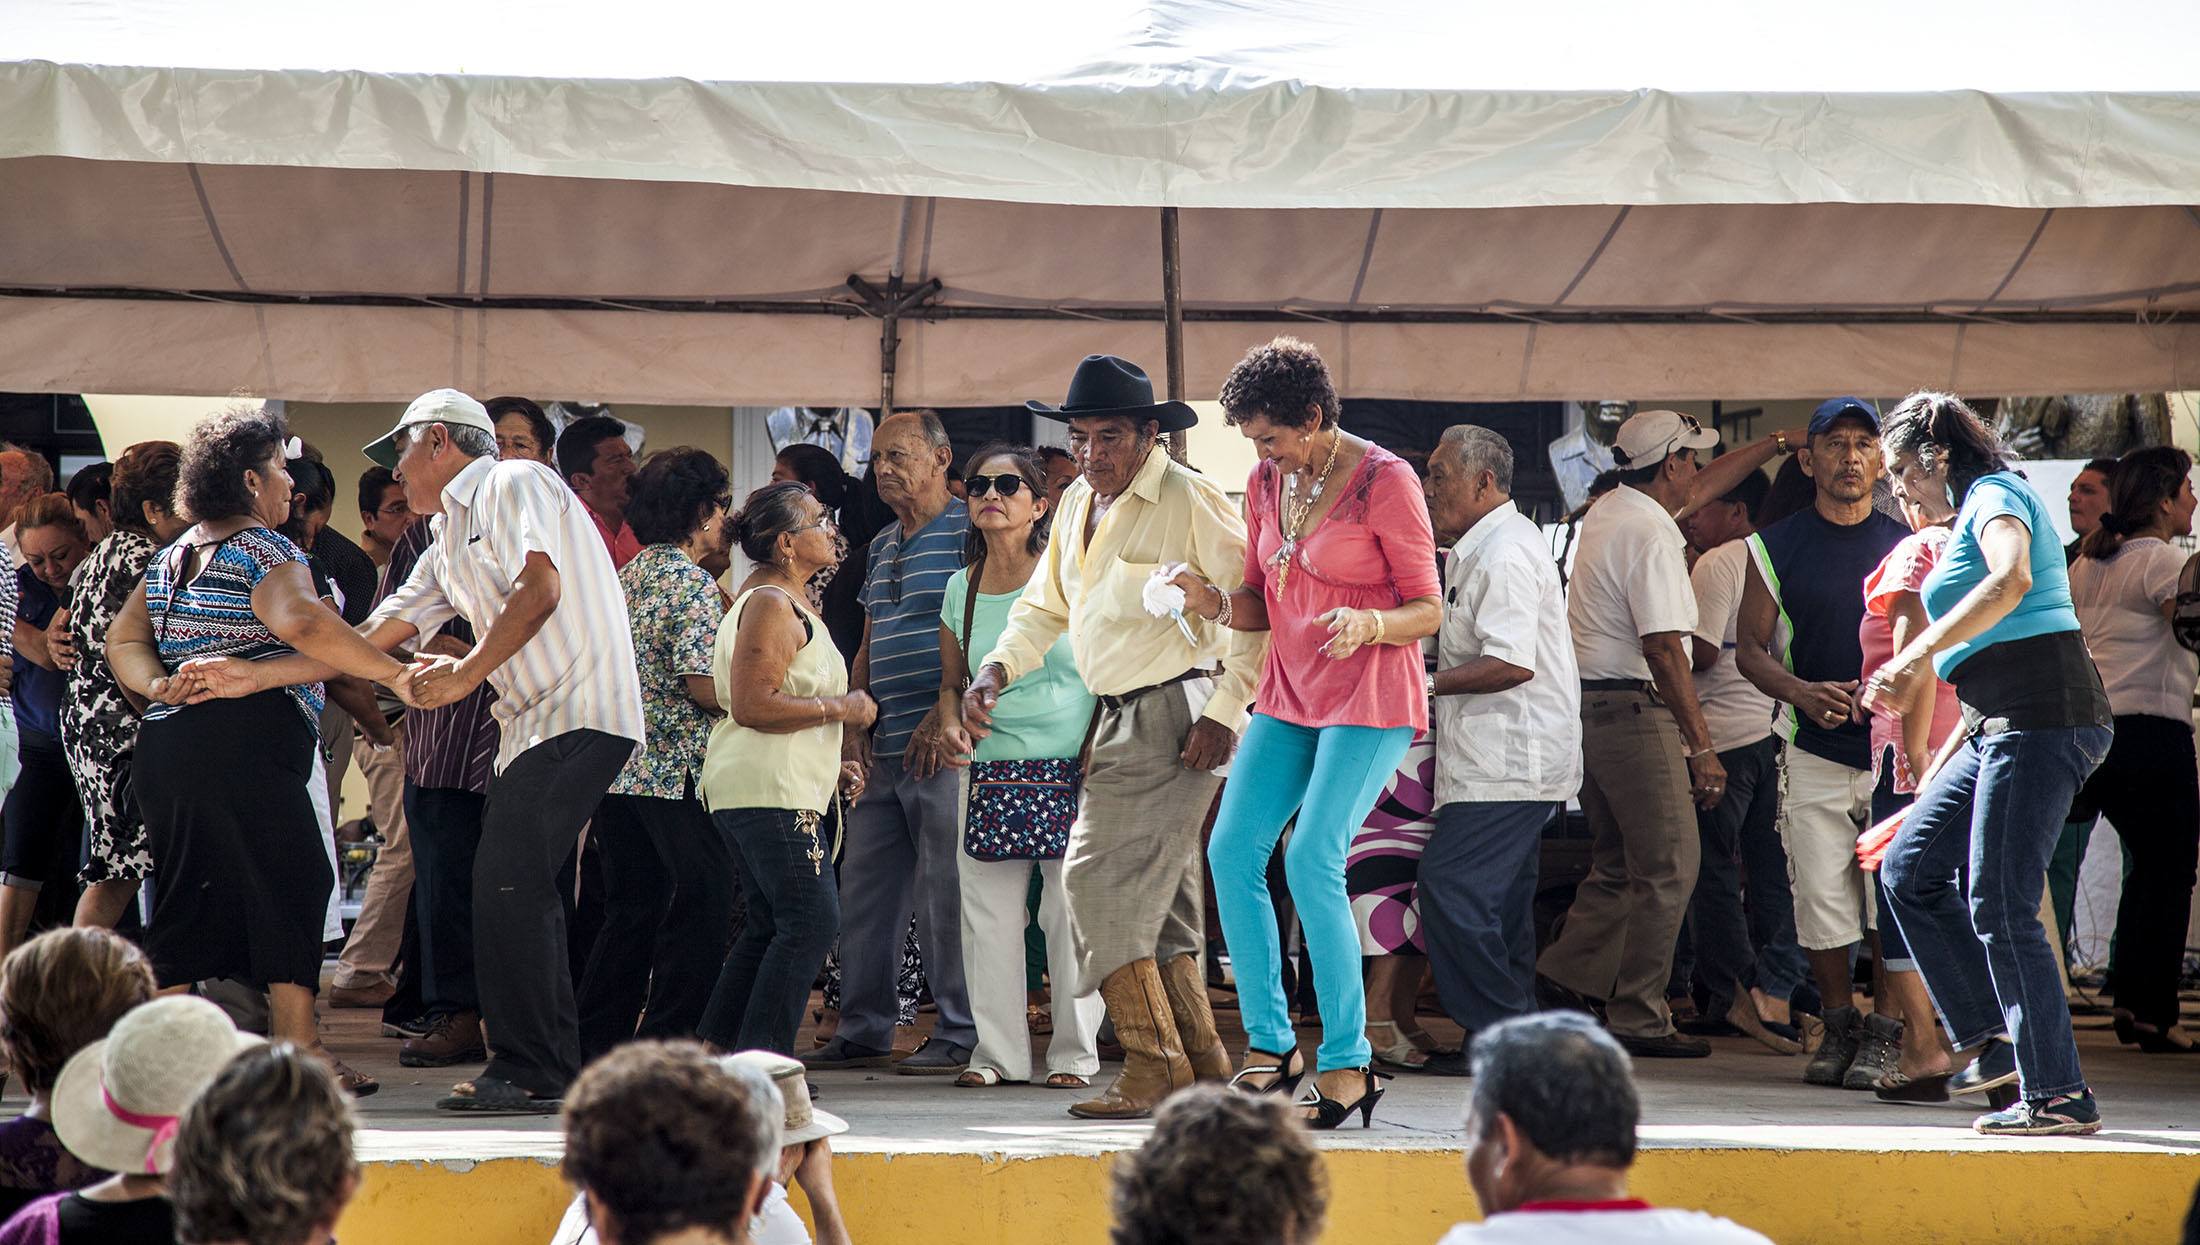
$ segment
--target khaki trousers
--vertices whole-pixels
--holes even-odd
[[[1647,692],[1584,690],[1581,707],[1585,772],[1580,798],[1593,835],[1591,870],[1569,910],[1560,937],[1539,957],[1538,972],[1571,990],[1607,1002],[1607,1021],[1612,1033],[1656,1038],[1674,1030],[1664,997],[1678,937],[1699,871],[1700,847],[1681,737],[1672,713]]]
[[[384,840],[367,881],[361,912],[340,955],[332,984],[347,988],[370,986],[392,974],[402,941],[414,879],[413,857],[403,804],[405,728],[402,721],[396,725],[397,738],[390,747],[378,747],[360,738],[352,754],[368,783],[370,816]]]

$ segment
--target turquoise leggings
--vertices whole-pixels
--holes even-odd
[[[1348,848],[1412,741],[1412,727],[1305,727],[1254,714],[1225,788],[1208,852],[1219,916],[1232,960],[1244,1026],[1253,1049],[1288,1055],[1297,1045],[1281,983],[1279,934],[1267,882],[1267,868],[1286,820],[1299,816],[1284,858],[1287,879],[1312,961],[1324,1036],[1318,1052],[1318,1071],[1363,1067],[1369,1063],[1359,935],[1344,882]]]

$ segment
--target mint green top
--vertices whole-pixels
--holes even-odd
[[[1043,666],[1014,682],[1002,695],[993,715],[993,732],[975,747],[976,761],[1020,760],[1079,756],[1094,711],[1096,698],[1086,687],[1075,666],[1067,630],[1048,651]],[[997,645],[1012,606],[1022,594],[1020,590],[1002,594],[978,594],[969,650],[981,658]],[[960,643],[970,570],[965,567],[948,580],[941,609],[941,621],[953,643]]]

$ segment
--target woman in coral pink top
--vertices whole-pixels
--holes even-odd
[[[1357,930],[1345,886],[1346,851],[1417,730],[1428,725],[1427,694],[1418,640],[1435,632],[1442,618],[1432,532],[1419,480],[1405,461],[1338,428],[1339,403],[1325,365],[1307,343],[1282,337],[1247,353],[1221,392],[1226,418],[1258,447],[1262,460],[1247,484],[1248,543],[1245,585],[1226,595],[1195,575],[1179,575],[1189,608],[1234,629],[1271,632],[1253,715],[1223,797],[1209,851],[1217,905],[1234,966],[1250,1046],[1234,1085],[1290,1093],[1305,1074],[1281,985],[1280,945],[1265,876],[1282,828],[1296,814],[1285,870],[1313,961],[1324,1036],[1317,1057],[1319,1080],[1306,1102],[1310,1124],[1332,1129],[1356,1109],[1366,1123],[1380,1094],[1367,1039]]]

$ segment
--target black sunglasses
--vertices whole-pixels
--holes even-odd
[[[1027,481],[1018,473],[1004,473],[996,476],[974,475],[965,478],[966,495],[973,497],[980,496],[991,491],[1004,498],[1013,497],[1024,487]]]

